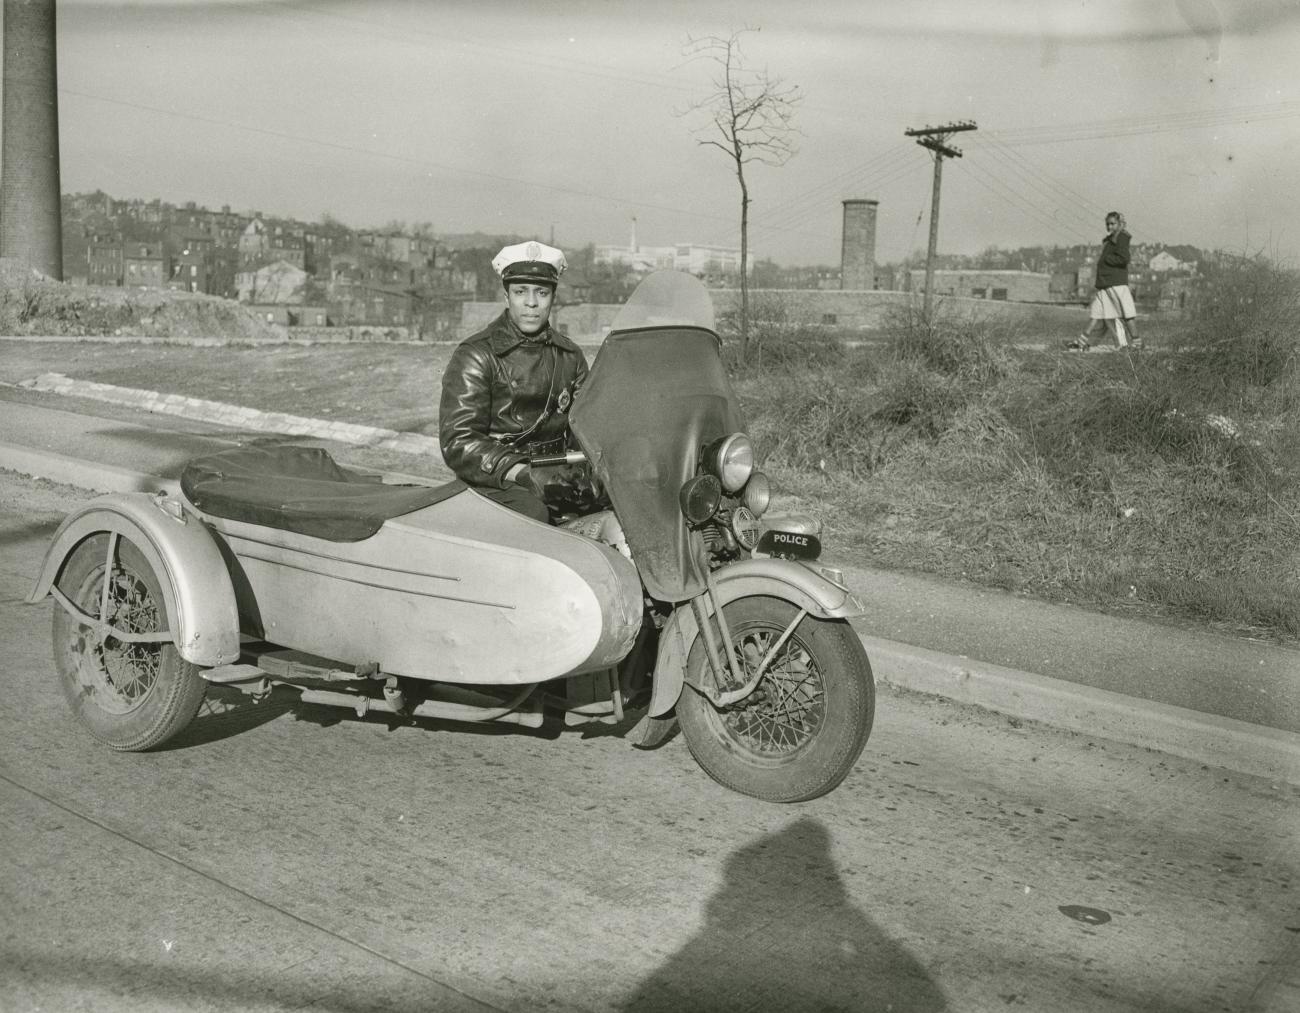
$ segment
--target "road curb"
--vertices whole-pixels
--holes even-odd
[[[872,636],[858,631],[879,682],[905,690],[928,694],[1057,728],[1146,748],[1253,775],[1300,785],[1300,735],[1189,709],[1011,669]],[[100,492],[178,492],[176,480],[0,441],[0,469]]]
[[[435,437],[334,420],[325,420],[257,409],[215,401],[76,379],[57,373],[46,373],[16,385],[24,389],[123,405],[144,411],[171,415],[236,428],[326,439],[356,446],[392,450],[419,456],[441,454],[439,442]]]
[[[1152,749],[1215,766],[1300,785],[1300,735],[1242,721],[937,652],[859,633],[878,681],[903,689],[929,694],[1062,729]]]

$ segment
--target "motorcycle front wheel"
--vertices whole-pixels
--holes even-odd
[[[812,799],[831,791],[848,775],[869,737],[874,719],[874,683],[869,661],[860,639],[846,622],[805,616],[777,651],[754,692],[738,703],[719,710],[700,692],[685,686],[676,709],[683,736],[693,757],[710,776],[730,789],[771,802],[794,802]],[[730,603],[722,609],[731,637],[730,647],[746,680],[755,671],[799,613],[787,600],[753,596]],[[702,637],[697,636],[688,658],[689,681],[701,685],[715,684]]]
[[[52,634],[55,665],[65,697],[78,720],[96,738],[118,751],[145,751],[161,745],[188,725],[204,700],[206,684],[197,667],[183,660],[171,642],[123,641],[109,635],[102,639],[61,607],[54,608]],[[110,556],[110,536],[100,533],[81,543],[66,561],[57,585],[82,610],[129,634],[149,634],[171,630],[165,599],[158,576],[138,548],[125,538],[118,539]]]

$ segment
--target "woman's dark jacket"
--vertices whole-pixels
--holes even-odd
[[[1112,235],[1108,235],[1103,239],[1101,252],[1097,264],[1095,287],[1100,289],[1129,284],[1128,267],[1130,259],[1130,235],[1120,228]]]
[[[442,379],[439,434],[443,457],[457,476],[468,484],[505,488],[505,473],[516,463],[526,461],[530,453],[563,449],[568,437],[568,410],[589,369],[582,351],[566,337],[550,327],[530,338],[524,336],[504,312],[484,329],[464,341],[454,351]]]

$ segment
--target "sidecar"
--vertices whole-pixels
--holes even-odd
[[[541,708],[502,707],[499,697],[409,700],[403,680],[528,690],[547,680],[608,671],[629,654],[642,624],[643,600],[637,569],[615,545],[618,523],[607,518],[608,541],[534,521],[497,505],[457,481],[440,486],[392,485],[337,465],[323,450],[305,447],[243,447],[191,462],[181,479],[182,496],[133,494],[99,497],[69,515],[55,535],[29,602],[55,597],[55,657],[72,708],[95,735],[120,749],[144,749],[162,743],[192,719],[206,683],[227,683],[257,694],[269,692],[275,676],[300,688],[305,700],[474,720],[487,716],[540,724]],[[383,697],[355,690],[371,678],[383,681]],[[345,694],[320,683],[352,683]]]

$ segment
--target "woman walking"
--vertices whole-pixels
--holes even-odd
[[[1128,268],[1130,257],[1130,238],[1123,216],[1118,211],[1111,211],[1105,217],[1107,234],[1103,241],[1096,268],[1095,289],[1089,308],[1089,327],[1078,337],[1067,342],[1065,347],[1086,352],[1094,339],[1109,331],[1119,348],[1141,348],[1142,342],[1134,331],[1136,312],[1132,294],[1128,282]]]

